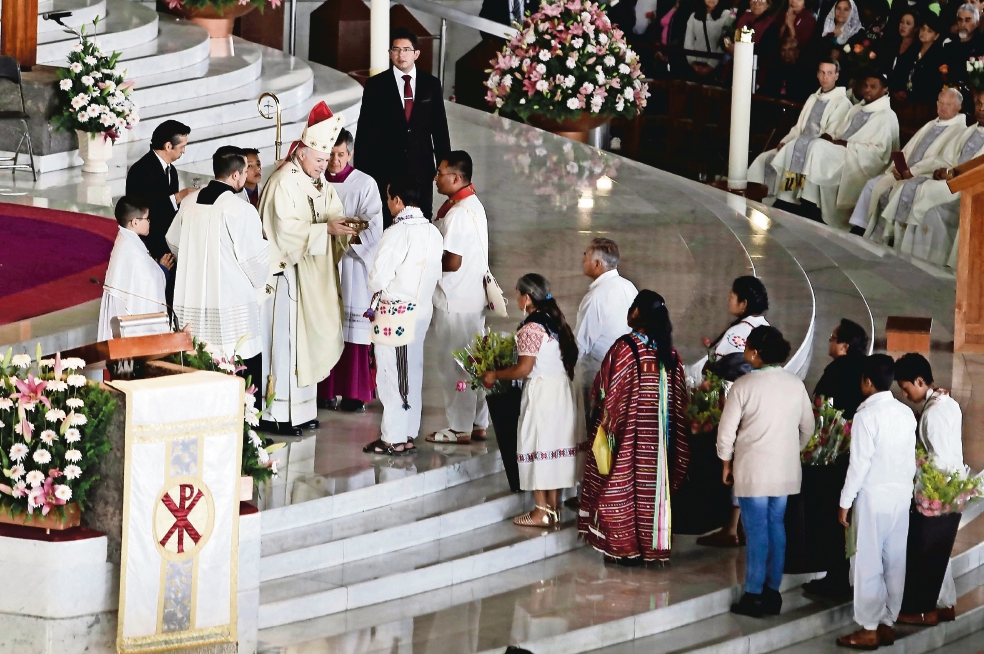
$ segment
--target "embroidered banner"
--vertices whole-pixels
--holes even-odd
[[[219,652],[236,652],[239,491],[242,445],[244,380],[216,372],[196,372],[144,380],[112,382],[113,386],[126,395],[126,437],[122,556],[117,648],[122,653],[172,650]]]

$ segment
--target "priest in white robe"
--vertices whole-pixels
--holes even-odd
[[[948,87],[939,94],[937,105],[938,116],[924,125],[908,142],[902,151],[907,166],[902,170],[897,170],[894,163],[890,164],[884,174],[871,179],[865,184],[850,220],[851,232],[863,235],[872,221],[879,222],[891,195],[897,187],[903,195],[914,194],[920,184],[931,178],[932,172],[944,163],[944,155],[953,140],[966,130],[966,117],[960,111],[964,97],[956,88]],[[873,229],[884,231],[885,224],[872,225]]]
[[[317,384],[328,375],[341,356],[344,346],[342,331],[342,310],[337,265],[356,232],[345,224],[344,208],[335,190],[324,177],[330,152],[343,125],[342,115],[334,115],[322,101],[312,110],[300,140],[293,144],[287,158],[269,178],[261,195],[259,211],[265,235],[271,244],[271,278],[267,281],[274,299],[264,304],[262,321],[264,354],[263,359],[266,408],[261,421],[263,431],[298,435],[301,428],[317,428]]]
[[[101,341],[113,339],[111,319],[122,316],[167,312],[165,295],[165,273],[162,266],[173,267],[172,255],[164,255],[160,264],[151,257],[141,237],[149,233],[150,221],[147,207],[124,195],[116,204],[115,216],[120,228],[110,257],[105,279],[100,307],[97,334],[97,339]]]
[[[260,386],[262,373],[261,355],[262,343],[259,300],[269,274],[269,244],[263,237],[258,215],[253,206],[238,196],[246,180],[246,157],[241,150],[233,146],[222,146],[212,157],[214,180],[185,199],[166,234],[168,247],[178,260],[175,282],[174,309],[178,324],[183,328],[187,325],[193,335],[231,361],[236,354],[242,357],[251,383]]]
[[[325,408],[360,412],[365,411],[365,405],[374,398],[375,384],[370,365],[370,320],[363,315],[370,306],[371,296],[368,290],[368,273],[372,269],[383,230],[382,205],[378,188],[373,178],[351,166],[354,138],[348,130],[342,129],[331,151],[326,176],[327,180],[337,193],[342,203],[345,215],[367,221],[369,225],[351,245],[341,258],[338,266],[344,315],[342,329],[344,347],[341,357],[328,378],[318,384],[319,405]]]
[[[817,77],[821,87],[807,99],[796,124],[780,142],[778,148],[764,152],[754,160],[748,171],[748,181],[765,184],[769,190],[769,195],[775,196],[787,170],[795,174],[802,174],[808,145],[822,134],[831,132],[843,119],[853,106],[843,87],[835,86],[839,76],[839,64],[836,60],[818,63]],[[800,187],[795,187],[793,195],[797,200]]]
[[[862,93],[863,102],[853,107],[834,132],[826,133],[810,144],[802,175],[802,199],[817,206],[824,222],[832,226],[846,228],[850,214],[857,202],[866,181],[882,173],[889,163],[891,152],[899,149],[899,127],[897,117],[891,108],[887,82],[883,74],[866,77]],[[788,200],[787,191],[779,191],[777,199]]]

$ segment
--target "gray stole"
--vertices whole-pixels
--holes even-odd
[[[965,144],[961,150],[958,161],[958,165],[969,161],[984,145],[984,132],[978,129],[974,133],[965,143]]]
[[[911,166],[921,161],[929,148],[935,141],[948,127],[944,125],[935,125],[927,132],[914,149],[910,159],[907,163]]]
[[[809,144],[819,136],[821,125],[822,116],[829,100],[817,100],[813,106],[802,133],[795,141],[787,170],[799,174],[803,174]]]
[[[842,140],[847,141],[853,136],[866,124],[873,114],[875,112],[866,112],[862,110],[855,114],[846,132],[843,133],[839,138]]]
[[[901,191],[894,220],[899,223],[906,223],[911,210],[914,197],[918,189],[924,182],[929,181],[932,177],[924,176],[917,176],[905,181]]]

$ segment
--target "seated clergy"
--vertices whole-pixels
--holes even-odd
[[[943,165],[943,155],[952,141],[966,130],[966,117],[959,112],[964,98],[956,88],[948,87],[939,94],[937,105],[938,117],[925,124],[909,141],[903,149],[906,167],[900,172],[893,162],[884,174],[871,179],[865,184],[850,220],[852,233],[864,233],[873,223],[883,223],[880,217],[894,189],[905,186],[909,189],[901,192],[911,198],[920,184],[927,180],[934,170]],[[878,230],[883,231],[883,224],[878,224]]]
[[[823,133],[831,131],[850,111],[852,104],[846,95],[845,88],[836,86],[839,75],[839,62],[828,60],[818,64],[816,73],[821,88],[807,98],[796,124],[780,142],[778,148],[764,152],[755,159],[748,171],[748,181],[767,184],[769,195],[775,195],[777,190],[777,180],[782,181],[786,170],[801,174],[809,144]]]
[[[948,263],[959,222],[959,194],[951,193],[946,182],[956,174],[952,168],[984,154],[984,94],[976,94],[975,99],[975,124],[964,129],[950,144],[944,152],[939,166],[931,173],[925,173],[916,185],[910,181],[908,186],[895,187],[882,214],[886,227],[879,232],[876,225],[870,225],[864,236],[878,242],[892,244],[899,250],[941,265]]]
[[[828,225],[846,227],[850,211],[855,205],[866,181],[884,171],[889,161],[891,151],[899,149],[899,129],[897,117],[891,108],[886,78],[882,75],[869,75],[864,81],[862,94],[863,102],[853,107],[843,121],[831,132],[824,133],[809,145],[802,173],[786,173],[776,197],[787,202],[795,199],[794,189],[801,186],[801,199],[816,205],[824,222]]]

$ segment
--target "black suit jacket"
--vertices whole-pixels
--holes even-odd
[[[375,179],[383,197],[389,180],[396,172],[407,172],[415,177],[423,196],[421,207],[426,215],[430,216],[433,180],[440,158],[450,151],[450,141],[441,83],[436,77],[417,69],[414,103],[409,123],[405,115],[402,96],[391,68],[368,79],[365,86],[355,145],[354,166]]]
[[[170,181],[157,155],[151,150],[129,168],[126,180],[126,195],[138,198],[149,206],[150,230],[144,240],[152,257],[157,261],[165,254],[171,253],[164,238],[177,212],[169,197],[179,191],[176,170]]]

